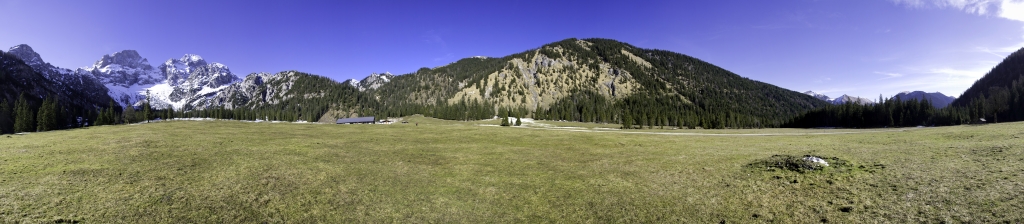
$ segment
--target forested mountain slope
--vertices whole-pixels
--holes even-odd
[[[1024,120],[1024,48],[1011,54],[984,76],[978,80],[959,97],[951,103],[951,107],[956,107],[961,110],[949,112],[960,117],[969,117],[973,119],[982,118],[987,118],[992,121],[1017,121]]]
[[[250,120],[263,119],[296,121],[294,120],[319,121],[331,108],[330,118],[325,118],[325,123],[336,117],[344,117],[373,114],[373,110],[377,103],[375,99],[369,99],[367,94],[360,92],[357,88],[350,85],[339,83],[329,78],[293,71],[288,71],[275,74],[263,73],[256,73],[248,75],[240,82],[234,83],[217,92],[212,96],[196,102],[196,108],[206,109],[192,113],[213,113],[219,118],[245,119]]]
[[[1017,121],[1024,120],[1024,59],[1024,47],[1009,56],[973,85],[958,98],[952,99],[940,93],[908,92],[902,93],[891,99],[875,105],[854,105],[850,104],[826,107],[808,112],[793,119],[784,126],[789,127],[821,127],[825,126],[840,127],[873,127],[954,125]],[[941,107],[951,101],[949,106]]]
[[[80,123],[76,119],[80,117],[91,120],[101,108],[106,108],[112,102],[112,98],[105,94],[106,90],[102,85],[98,85],[90,79],[83,79],[76,77],[56,77],[62,74],[54,74],[53,81],[42,73],[37,71],[27,64],[17,56],[0,50],[0,132],[7,133],[18,131],[52,130],[76,126]],[[19,128],[14,126],[20,121],[24,125]],[[90,86],[95,88],[73,88],[80,86]]]
[[[499,58],[476,57],[463,59],[451,64],[434,68],[423,68],[413,73],[397,76],[378,88],[365,91],[380,100],[382,112],[395,116],[421,113],[449,119],[474,119],[487,118],[504,109],[535,118],[592,122],[609,122],[653,126],[756,127],[777,126],[784,120],[811,109],[825,106],[825,102],[803,94],[743,77],[701,60],[674,52],[638,48],[631,45],[608,39],[567,39],[524,52]]]

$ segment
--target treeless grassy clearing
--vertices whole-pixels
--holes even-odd
[[[571,222],[853,222],[1023,222],[1024,201],[1024,128],[1018,123],[914,129],[834,135],[727,136],[650,135],[609,132],[577,132],[514,128],[482,127],[473,122],[453,122],[411,116],[409,124],[379,125],[328,125],[218,121],[179,121],[137,125],[111,126],[0,137],[0,221],[5,222],[288,222],[548,222],[556,219]],[[841,158],[854,165],[800,173],[747,166],[775,155],[812,155]],[[721,131],[677,130],[698,133],[814,133],[822,130],[767,129]]]

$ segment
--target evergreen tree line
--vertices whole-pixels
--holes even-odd
[[[984,119],[988,122],[1003,122],[1024,121],[1024,75],[1020,75],[1016,80],[1012,81],[1008,87],[996,86],[989,87],[988,91],[975,95],[974,100],[964,101],[964,105],[956,105],[945,108],[936,114],[935,122],[939,125],[954,125],[974,123],[980,122],[980,119]]]
[[[15,102],[10,102],[5,99],[0,100],[0,134],[4,134],[25,132],[48,131],[80,127],[87,124],[88,120],[94,118],[96,114],[88,110],[83,110],[80,108],[68,107],[67,103],[60,102],[57,97],[51,95],[45,98],[38,104],[34,103],[31,97],[22,93]]]
[[[810,111],[794,118],[782,127],[799,128],[834,127],[857,128],[894,127],[930,126],[936,125],[935,116],[937,112],[929,101],[916,99],[904,100],[897,98],[886,101],[879,96],[879,103],[865,105],[849,102],[844,104],[832,105]]]
[[[762,123],[762,119],[752,116],[740,114],[729,111],[716,111],[709,108],[704,108],[681,101],[678,97],[670,96],[654,96],[642,94],[636,94],[620,100],[610,100],[603,96],[592,91],[580,91],[578,93],[562,99],[554,103],[548,108],[534,114],[534,118],[549,120],[562,120],[567,121],[622,124],[622,128],[628,129],[643,128],[660,128],[671,127],[685,129],[702,128],[707,129],[744,128],[757,128],[774,127],[770,124]]]
[[[962,123],[972,118],[974,123],[978,119],[983,118],[991,122],[999,122],[1020,121],[1024,120],[1024,82],[1024,48],[1011,54],[984,76],[978,80],[951,104],[952,109],[941,111],[939,121],[951,124]]]
[[[96,110],[102,107],[104,102],[110,99],[105,88],[88,79],[83,80],[69,79],[74,81],[78,81],[80,85],[71,85],[48,79],[42,72],[36,71],[16,56],[0,51],[0,134],[55,130],[79,127],[94,119],[97,115]],[[103,88],[99,90],[90,87]]]
[[[1011,88],[991,87],[987,96],[983,93],[976,96],[973,100],[967,101],[965,106],[953,105],[940,109],[934,109],[928,100],[902,100],[898,98],[871,105],[861,105],[850,103],[839,105],[833,105],[811,111],[796,117],[784,126],[798,128],[829,127],[863,128],[886,127],[942,126],[997,122],[1003,122],[1024,121],[1024,84],[1017,80],[1012,82]]]
[[[809,96],[768,84],[746,78],[696,58],[674,52],[639,48],[613,40],[596,38],[584,40],[593,44],[583,47],[574,38],[547,45],[564,49],[561,53],[550,51],[541,51],[546,55],[561,54],[553,57],[566,57],[585,62],[590,61],[587,65],[592,71],[600,71],[599,63],[607,63],[617,69],[612,72],[625,71],[643,88],[639,92],[635,93],[621,104],[618,109],[628,109],[634,120],[640,120],[635,116],[663,118],[653,123],[671,123],[677,126],[680,121],[693,124],[698,127],[724,128],[743,127],[779,127],[790,118],[810,109],[824,107],[827,103]],[[627,55],[623,51],[641,58],[648,62],[651,66],[642,65]],[[639,103],[660,108],[643,108],[633,109]],[[639,111],[648,110],[646,114]],[[648,118],[648,122],[656,119]]]
[[[518,115],[512,115],[512,110],[508,110],[503,108],[499,113],[501,122],[499,126],[506,126],[504,127],[513,126],[521,126],[522,124],[521,117],[522,119],[521,114],[517,116]],[[510,116],[512,116],[516,117],[516,119],[514,123],[511,121]]]
[[[525,110],[525,104],[514,108],[517,114],[540,119],[622,124],[626,128],[674,126],[684,128],[751,128],[780,127],[792,117],[813,108],[824,107],[827,103],[805,95],[742,77],[706,62],[685,55],[666,51],[642,49],[612,40],[600,39],[586,39],[590,44],[586,46],[577,43],[577,39],[568,39],[538,48],[540,54],[553,59],[567,58],[584,64],[584,68],[568,69],[589,69],[594,72],[604,72],[599,65],[605,63],[612,65],[614,74],[629,74],[641,87],[624,99],[612,100],[592,90],[575,89],[568,92],[568,96],[544,108]],[[483,119],[502,115],[501,111],[495,111],[482,91],[483,101],[448,104],[446,99],[451,99],[464,83],[479,83],[488,75],[503,68],[511,68],[517,77],[519,70],[509,67],[512,59],[533,61],[533,50],[496,59],[464,59],[452,64],[432,69],[423,68],[415,73],[397,76],[390,83],[368,93],[381,98],[373,111],[394,116],[417,114],[452,120]],[[643,66],[624,54],[623,50],[645,59],[652,66]],[[505,88],[495,84],[493,95]],[[499,108],[496,110],[512,110],[512,108]]]
[[[488,103],[481,103],[474,99],[468,102],[464,100],[454,104],[443,104],[433,107],[429,110],[425,111],[424,115],[440,119],[455,120],[460,120],[464,121],[490,119],[494,117],[495,113],[493,105]]]

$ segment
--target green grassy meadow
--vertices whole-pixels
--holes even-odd
[[[791,129],[728,130],[639,130],[653,132],[730,134],[787,133],[779,136],[720,135],[672,135],[479,126],[480,122],[453,122],[412,116],[407,124],[379,125],[345,125],[237,122],[233,121],[175,121],[0,136],[0,222],[163,223],[309,223],[391,223],[532,223],[565,222],[606,223],[641,222],[702,223],[712,222],[747,223],[772,222],[793,223],[1024,222],[1024,153],[1024,123],[1007,123],[978,126],[868,130],[813,130]],[[812,155],[845,159],[852,165],[805,172],[761,169],[747,165],[777,155]],[[870,132],[825,135],[821,132]]]

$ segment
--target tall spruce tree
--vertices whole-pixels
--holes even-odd
[[[143,116],[147,124],[152,118],[151,115],[152,115],[150,107],[150,102],[151,98],[150,96],[150,92],[147,88],[146,93],[146,100],[144,104],[143,105]]]
[[[51,123],[56,120],[53,112],[54,112],[51,108],[52,101],[52,97],[47,97],[43,102],[38,111],[37,116],[37,128],[36,126],[37,131],[49,131],[53,129],[54,124]]]
[[[30,132],[35,130],[35,123],[34,114],[28,102],[25,98],[25,94],[22,93],[16,105],[15,115],[16,117],[14,125],[14,132]]]
[[[122,113],[123,120],[122,120],[124,124],[130,124],[135,122],[138,120],[137,115],[135,111],[133,106],[130,105],[125,107]]]
[[[103,116],[105,121],[102,125],[113,125],[118,123],[118,121],[117,117],[115,113],[115,104],[113,100],[109,101],[108,108],[102,112],[100,116]]]
[[[510,126],[507,112],[502,114],[501,122],[501,126]]]

